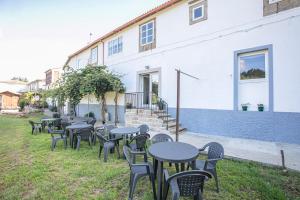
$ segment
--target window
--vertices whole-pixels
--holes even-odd
[[[202,0],[204,1],[192,1],[188,4],[191,4],[189,8],[189,16],[190,14],[189,21],[190,25],[192,25],[201,21],[203,21],[207,19],[207,0]]]
[[[97,64],[98,62],[98,47],[94,47],[96,48],[91,49],[90,64]]]
[[[194,8],[193,9],[193,13],[192,20],[194,21],[200,19],[204,17],[203,12],[203,5],[199,5],[201,6],[198,6]]]
[[[140,26],[140,39],[141,39],[140,43],[142,46],[153,43],[154,39],[154,21],[151,21],[147,23]]]
[[[109,56],[122,52],[123,46],[122,37],[119,37],[113,40],[108,42],[108,54]]]
[[[239,78],[241,81],[245,80],[264,79],[266,78],[266,52],[260,51],[261,52],[257,52],[249,54],[241,54],[239,57]]]

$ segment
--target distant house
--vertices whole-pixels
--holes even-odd
[[[127,91],[132,98],[127,98],[132,102],[120,101],[120,121],[126,122],[125,105],[134,105],[136,101],[146,108],[150,108],[153,102],[153,96],[158,96],[168,103],[168,112],[174,119],[176,110],[176,68],[198,77],[199,81],[184,76],[181,81],[181,108],[180,123],[190,132],[270,141],[294,143],[300,144],[300,61],[299,57],[300,47],[300,0],[233,0],[229,1],[211,0],[171,0],[139,16],[106,34],[70,55],[66,62],[66,66],[75,69],[84,68],[87,64],[106,65],[111,70],[124,74],[123,78]],[[93,103],[84,98],[78,106],[79,114],[87,114],[87,108],[92,109],[98,117],[100,110],[98,101],[93,99]],[[114,102],[112,98],[107,98],[108,112],[113,115]],[[258,112],[258,104],[264,104],[264,112]],[[248,104],[248,111],[242,111],[242,104]]]
[[[8,91],[2,91],[4,92],[0,92],[0,110],[16,110],[20,107],[18,107],[18,103],[20,95],[20,94]]]
[[[34,92],[40,91],[44,89],[45,89],[45,83],[46,85],[45,79],[37,79],[33,81],[32,81],[27,84],[27,91]]]
[[[0,81],[0,91],[9,91],[14,93],[18,93],[26,89],[27,83],[28,82],[24,82],[16,80],[8,80],[6,81]]]
[[[59,79],[61,76],[63,72],[62,68],[52,68],[48,70],[45,73],[45,89],[51,89]]]

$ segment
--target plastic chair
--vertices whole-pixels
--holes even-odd
[[[92,148],[92,144],[93,132],[93,128],[91,127],[87,128],[79,129],[75,129],[74,133],[75,133],[77,140],[77,145],[76,149],[79,150],[80,148],[80,144],[82,140],[84,141],[88,141],[90,147]]]
[[[67,138],[65,130],[54,130],[50,128],[48,128],[48,133],[52,134],[51,135],[52,140],[51,145],[51,150],[53,151],[56,146],[57,142],[57,141],[62,140],[63,140],[64,144],[64,147],[66,150],[67,146]],[[57,135],[59,136],[54,136]]]
[[[207,147],[208,149],[207,156],[207,160],[196,160],[196,169],[201,170],[207,171],[211,173],[214,177],[216,185],[217,191],[218,193],[219,191],[219,185],[216,167],[217,163],[217,161],[222,160],[224,157],[224,149],[222,145],[216,142],[212,142],[207,144],[202,148],[200,149],[199,150],[200,153],[204,151]]]
[[[208,178],[212,178],[212,175],[208,172],[197,170],[186,171],[174,174],[175,175],[169,176],[168,170],[167,172],[166,168],[164,171],[164,175],[165,181],[163,193],[163,199],[166,200],[168,193],[169,187],[171,188],[172,192],[172,200],[178,200],[180,196],[183,197],[193,197],[198,200],[202,200],[202,194],[204,185],[204,181],[208,179]]]
[[[130,176],[129,187],[130,185],[129,195],[128,199],[131,200],[133,199],[133,195],[138,179],[145,176],[149,176],[150,181],[151,181],[153,193],[153,197],[155,200],[157,199],[156,195],[155,182],[152,164],[147,161],[147,154],[144,152],[138,152],[132,151],[129,147],[125,146],[123,146],[123,152],[128,163],[130,168]],[[136,164],[134,160],[134,156],[132,155],[144,155],[144,162],[142,163]]]
[[[119,146],[117,142],[114,140],[108,139],[106,134],[106,130],[104,128],[102,129],[97,129],[96,137],[99,139],[99,147],[98,158],[100,158],[102,150],[104,149],[104,162],[107,162],[108,152],[116,147],[117,147],[117,149],[118,157],[120,158]]]
[[[33,133],[37,134],[37,132],[41,133],[42,129],[42,123],[40,122],[35,122],[31,120],[29,120],[29,124],[31,125],[32,129],[32,134],[35,134]]]

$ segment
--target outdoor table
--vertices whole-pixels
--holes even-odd
[[[124,145],[126,141],[126,140],[128,137],[128,135],[135,134],[139,132],[139,128],[131,127],[124,127],[120,128],[116,128],[111,130],[110,133],[116,135],[122,136],[124,141]]]
[[[69,126],[68,127],[67,125],[66,130],[69,130],[69,135],[70,139],[69,137],[70,142],[70,146],[73,147],[73,136],[74,130],[82,129],[92,127],[92,125],[88,124],[74,124]]]
[[[178,164],[182,164],[191,162],[192,168],[193,169],[195,169],[195,163],[199,153],[198,149],[192,145],[186,143],[178,142],[162,142],[160,143],[152,144],[149,149],[148,151],[151,156],[156,160],[158,161],[158,190],[157,194],[158,196],[158,200],[162,199],[162,195],[163,169],[163,162],[166,162]]]

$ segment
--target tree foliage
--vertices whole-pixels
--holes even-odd
[[[58,83],[55,89],[52,89],[48,94],[57,101],[61,107],[67,99],[70,103],[72,108],[75,108],[80,102],[83,97],[87,95],[94,95],[100,103],[101,107],[101,112],[102,120],[105,121],[105,114],[107,111],[106,101],[105,94],[108,92],[115,92],[117,98],[118,94],[124,92],[125,90],[124,84],[121,81],[121,76],[109,71],[106,66],[93,66],[89,65],[82,69],[76,70],[71,69],[69,72],[65,73]]]

